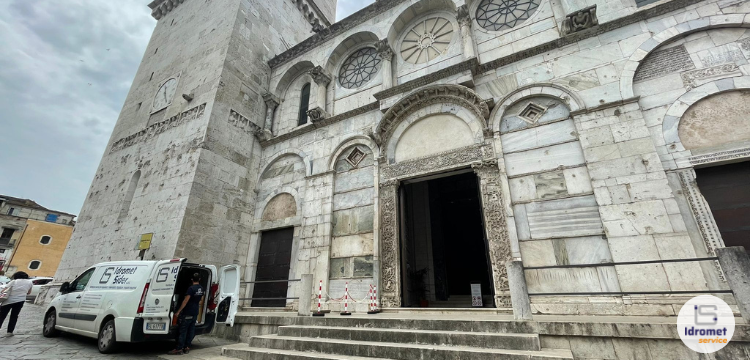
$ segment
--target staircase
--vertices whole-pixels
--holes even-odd
[[[508,359],[542,360],[573,359],[570,349],[542,349],[534,322],[508,321],[485,321],[367,318],[352,317],[348,318],[335,317],[325,318],[300,318],[296,325],[279,326],[277,334],[252,337],[249,344],[238,344],[224,347],[221,355],[241,359],[285,360],[290,359],[436,359],[468,359],[475,360]]]

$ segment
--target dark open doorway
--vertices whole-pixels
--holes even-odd
[[[472,171],[452,175],[405,183],[401,195],[403,215],[401,240],[403,297],[402,304],[406,307],[428,306],[433,307],[472,307],[471,294],[471,283],[481,284],[484,306],[492,307],[492,288],[477,177]]]
[[[256,307],[284,307],[286,303],[288,284],[286,281],[277,281],[280,280],[288,280],[289,276],[294,228],[287,228],[278,230],[264,231],[261,235],[261,241],[257,267],[253,292],[253,298],[251,306]]]
[[[696,169],[696,180],[702,194],[707,201],[721,234],[726,247],[737,246],[744,246],[746,251],[750,252],[750,161],[732,164]]]

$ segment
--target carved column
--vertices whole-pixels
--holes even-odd
[[[464,59],[470,59],[476,56],[474,48],[474,42],[471,29],[472,21],[467,4],[457,7],[457,19],[460,27],[461,37],[463,49]]]
[[[383,39],[376,43],[376,48],[380,57],[383,62],[381,68],[383,79],[382,78],[383,86],[383,90],[390,88],[393,84],[392,67],[392,61],[394,54],[393,50],[388,43],[387,39]]]
[[[707,252],[708,256],[716,256],[715,249],[725,247],[718,226],[715,222],[714,217],[707,202],[700,192],[696,180],[696,175],[694,169],[689,169],[683,170],[678,173],[682,189],[690,207],[697,224]],[[714,261],[714,265],[721,281],[727,281],[718,261]]]
[[[273,123],[274,113],[279,104],[279,99],[274,95],[270,93],[263,94],[263,99],[267,107],[266,111],[266,115],[263,132],[268,138],[272,137],[272,129]]]
[[[500,173],[496,160],[485,160],[471,165],[480,180],[480,192],[488,247],[492,269],[494,288],[495,303],[498,308],[511,308],[511,303],[506,262],[511,260],[511,251],[509,235],[507,229],[503,202]]]
[[[316,105],[309,110],[308,111],[308,115],[313,122],[322,120],[328,116],[328,114],[325,110],[326,106],[327,90],[327,86],[331,81],[331,77],[321,66],[317,66],[309,72],[315,83],[317,88]]]
[[[398,191],[398,180],[391,180],[380,183],[379,188],[380,216],[380,248],[381,270],[380,278],[381,286],[379,290],[380,300],[383,308],[393,308],[400,307],[401,303],[400,275],[397,203]]]

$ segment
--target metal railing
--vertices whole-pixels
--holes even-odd
[[[11,246],[11,243],[12,239],[10,238],[0,238],[0,247],[7,247]]]

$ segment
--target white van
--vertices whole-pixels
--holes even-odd
[[[195,331],[196,335],[209,333],[216,322],[232,326],[239,302],[240,274],[238,265],[223,266],[218,272],[215,266],[185,263],[186,258],[158,261],[127,261],[100,263],[86,270],[72,282],[62,284],[59,294],[52,300],[45,313],[43,332],[44,337],[54,337],[60,330],[98,339],[99,351],[103,353],[113,352],[118,342],[135,342],[176,339],[178,328],[173,315],[182,302],[188,287],[192,285],[191,277],[195,272],[201,275],[200,283],[208,292],[201,302]]]

